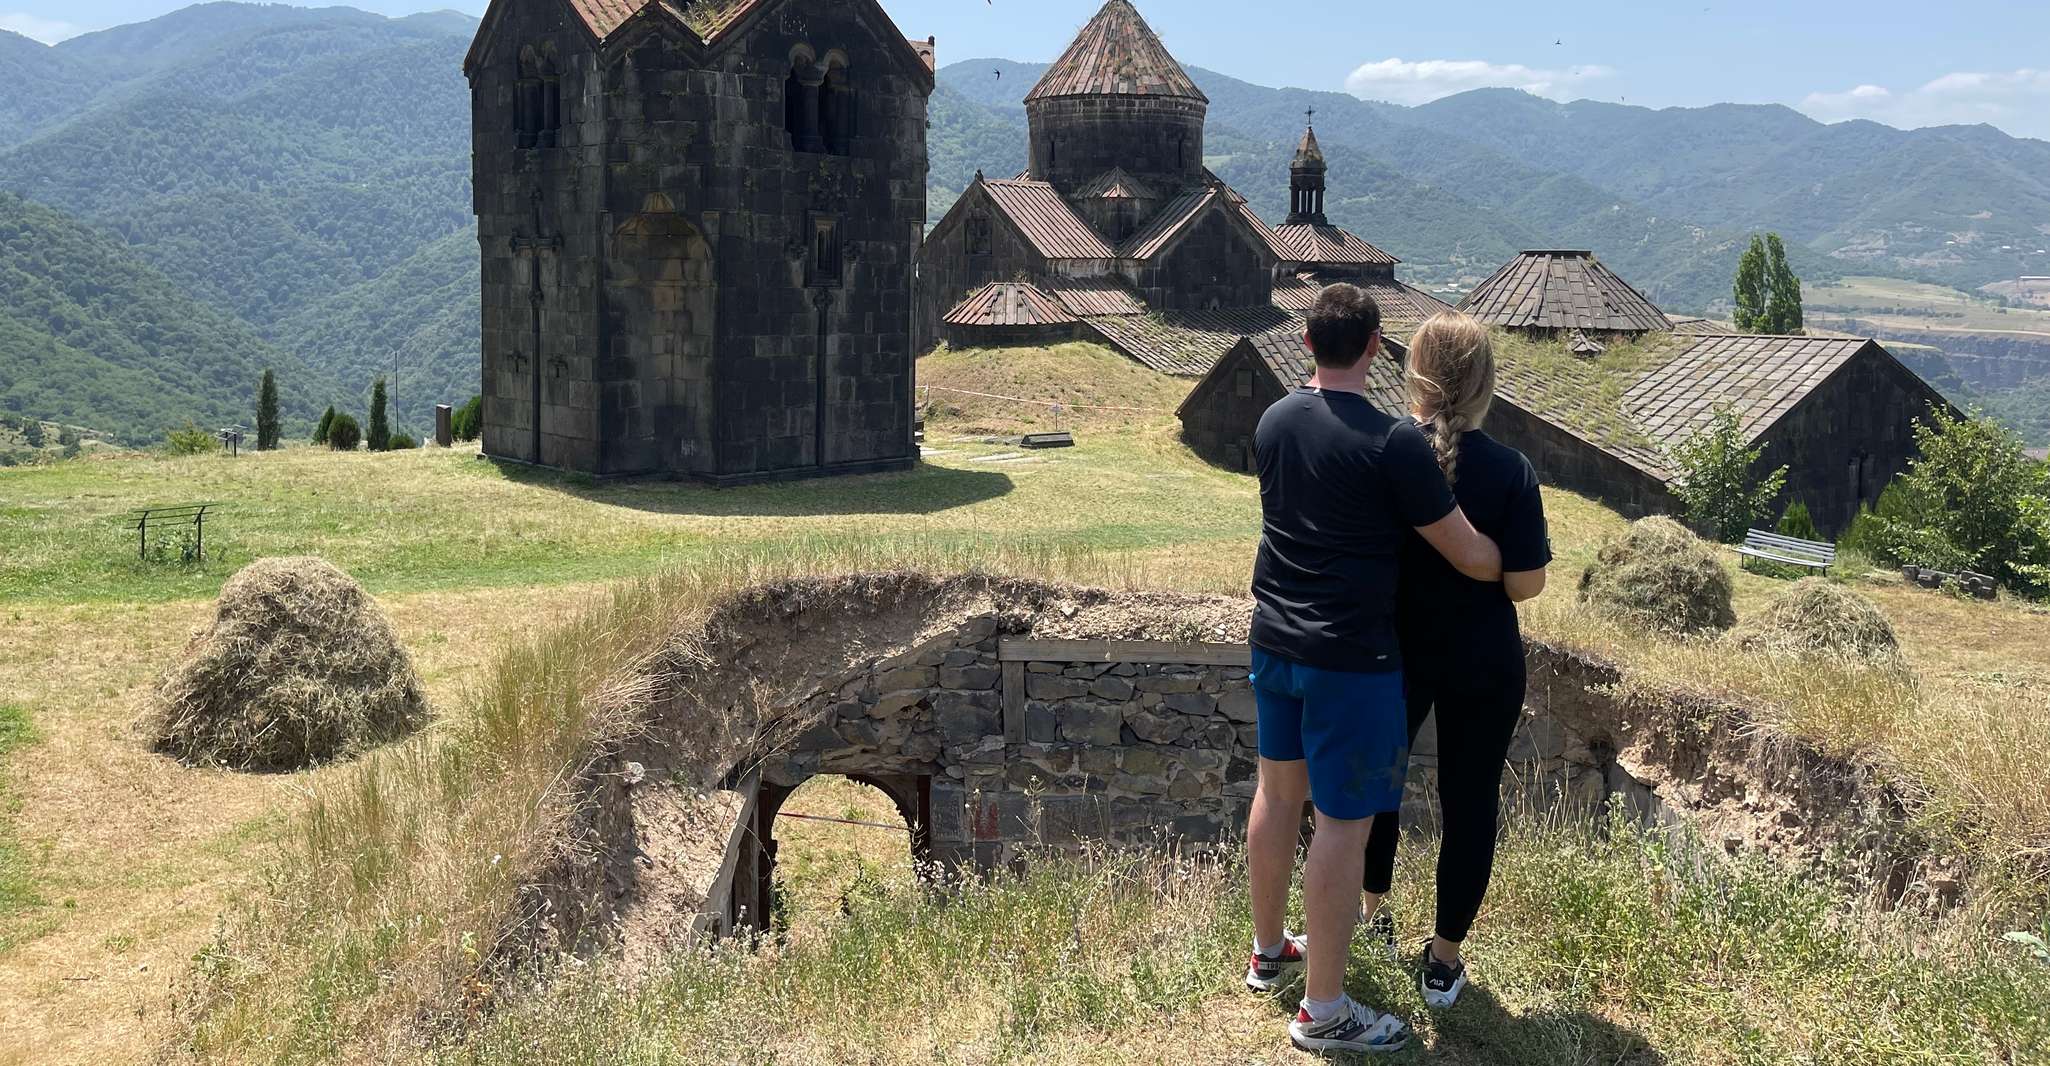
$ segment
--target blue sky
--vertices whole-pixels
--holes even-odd
[[[1653,106],[1692,106],[1724,101],[1786,103],[1826,121],[1866,117],[1901,127],[1985,121],[2016,134],[2050,139],[2050,0],[1677,0],[1530,3],[1526,0],[1468,0],[1458,5],[1269,0],[1139,0],[1141,9],[1181,60],[1258,83],[1350,90],[1364,97],[1412,104],[1481,85],[1513,86],[1560,99],[1587,98]],[[883,0],[908,35],[938,35],[942,62],[990,55],[1026,61],[1051,59],[1101,0]],[[180,0],[0,0],[0,27],[46,39],[151,17],[184,5]],[[480,0],[365,0],[355,5],[393,15],[446,6],[481,14]]]

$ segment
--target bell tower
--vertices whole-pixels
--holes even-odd
[[[1327,166],[1311,124],[1306,124],[1306,129],[1291,165],[1291,212],[1284,225],[1329,226],[1325,213],[1326,174]],[[1309,120],[1314,119],[1314,108],[1306,112]]]

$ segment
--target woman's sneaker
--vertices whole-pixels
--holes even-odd
[[[1468,982],[1463,960],[1449,965],[1438,960],[1427,942],[1423,950],[1420,989],[1428,1006],[1435,1009],[1444,1009],[1453,1006]]]
[[[1364,923],[1366,945],[1383,953],[1392,962],[1398,961],[1399,955],[1395,926],[1391,914],[1384,908],[1377,911],[1373,918]]]
[[[1263,993],[1272,992],[1283,985],[1291,974],[1303,967],[1306,937],[1286,934],[1280,952],[1274,955],[1264,955],[1256,951],[1251,954],[1245,983],[1250,990]]]
[[[1379,1012],[1348,999],[1344,1008],[1323,1023],[1314,1022],[1306,1009],[1299,1008],[1298,1016],[1289,1026],[1291,1041],[1298,1050],[1315,1053],[1346,1052],[1383,1053],[1401,1050],[1409,1041],[1410,1031],[1406,1023],[1392,1015]]]

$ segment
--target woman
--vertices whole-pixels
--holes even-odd
[[[1446,311],[1425,322],[1411,340],[1407,378],[1412,414],[1430,440],[1457,499],[1476,528],[1496,541],[1502,552],[1503,581],[1484,583],[1462,576],[1412,533],[1405,544],[1397,616],[1407,684],[1408,727],[1412,744],[1425,718],[1436,708],[1438,727],[1438,785],[1443,827],[1438,873],[1435,935],[1423,951],[1420,987],[1429,1006],[1451,1007],[1467,983],[1461,948],[1486,892],[1494,860],[1501,777],[1508,748],[1520,718],[1525,688],[1524,656],[1515,605],[1542,592],[1551,555],[1537,477],[1525,457],[1480,430],[1494,392],[1495,370],[1488,330],[1467,315]],[[1378,815],[1367,846],[1363,913],[1393,948],[1392,925],[1376,911],[1391,884],[1399,827],[1399,814]]]

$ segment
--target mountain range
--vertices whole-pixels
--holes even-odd
[[[477,256],[469,200],[469,96],[459,67],[477,21],[452,11],[392,19],[351,9],[212,3],[48,46],[0,31],[0,192],[0,291],[10,298],[0,323],[0,409],[95,426],[129,441],[152,440],[183,419],[249,421],[260,367],[277,367],[291,418],[306,418],[330,401],[360,410],[374,374],[391,374],[399,424],[422,429],[432,402],[462,402],[478,380]],[[1737,105],[1659,110],[1480,89],[1413,108],[1359,100],[1343,93],[1269,88],[1192,67],[1210,102],[1206,161],[1272,221],[1286,212],[1287,163],[1310,107],[1330,166],[1332,219],[1405,259],[1404,277],[1453,296],[1524,247],[1588,247],[1671,311],[1714,312],[1726,298],[1739,246],[1755,229],[1787,236],[1796,269],[1812,282],[1854,272],[1972,287],[2050,266],[2050,145],[1979,126],[1902,131],[1862,121],[1824,126],[1786,107]],[[1024,96],[1044,66],[978,58],[943,67],[930,109],[930,213],[935,220],[978,170],[1006,176],[1024,168]]]

